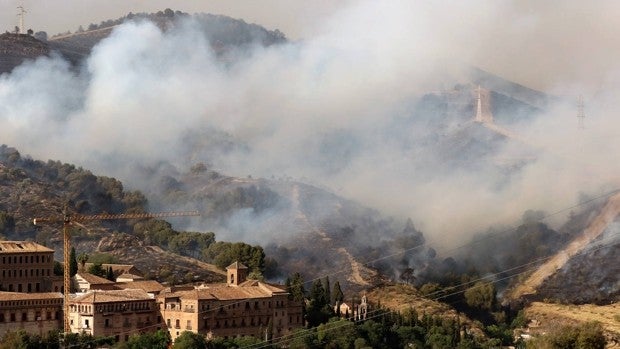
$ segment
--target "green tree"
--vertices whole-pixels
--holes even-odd
[[[341,304],[344,300],[344,295],[341,288],[340,284],[338,280],[336,280],[333,287],[332,298],[332,304]]]
[[[323,284],[319,278],[313,284],[310,293],[310,298],[306,316],[309,326],[314,327],[326,322],[333,315],[333,311],[327,299],[325,290]]]
[[[467,289],[464,293],[464,295],[466,302],[470,307],[482,310],[492,310],[495,304],[496,291],[493,283],[489,282],[479,281],[470,288]]]
[[[292,277],[288,278],[286,283],[287,285],[287,291],[289,294],[289,298],[296,301],[302,302],[305,298],[305,294],[304,281],[302,276],[299,272],[295,272]]]
[[[159,330],[154,333],[148,333],[137,335],[131,336],[123,349],[142,349],[146,348],[153,349],[167,349],[170,342],[170,337],[166,330]]]
[[[81,268],[79,268],[83,271],[85,269],[85,265],[87,262],[89,258],[89,255],[84,252],[82,252],[77,256],[77,260]]]
[[[60,262],[56,261],[54,261],[54,265],[53,270],[55,276],[62,276],[64,272],[63,267],[63,266]]]
[[[101,264],[97,263],[96,263],[91,266],[90,267],[88,270],[89,273],[95,275],[102,277],[106,277],[106,271],[102,266]]]
[[[357,336],[356,328],[354,323],[350,321],[342,319],[333,318],[328,322],[317,327],[317,340],[327,348],[351,348]]]
[[[607,343],[604,333],[603,329],[600,323],[596,322],[589,322],[579,327],[579,332],[576,343],[578,349],[604,349]]]
[[[106,276],[105,275],[106,279],[107,279],[111,281],[115,281],[115,275],[114,275],[112,267],[108,267],[107,269]]]
[[[207,342],[204,336],[190,331],[183,331],[179,337],[177,337],[172,348],[177,349],[189,349],[206,348]]]
[[[331,291],[331,287],[330,283],[329,276],[327,276],[324,278],[323,285],[325,293],[325,296],[327,304],[331,306],[333,304],[332,302]]]
[[[75,276],[78,270],[78,265],[75,248],[71,246],[69,264],[70,276]]]

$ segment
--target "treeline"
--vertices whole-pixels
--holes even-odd
[[[369,305],[365,314],[340,313],[339,309],[345,297],[337,280],[331,289],[329,277],[313,281],[310,291],[306,292],[303,279],[298,272],[285,280],[290,299],[302,301],[304,316],[308,329],[299,330],[293,335],[285,340],[274,339],[274,347],[283,346],[293,348],[408,348],[489,348],[502,342],[498,339],[487,339],[475,337],[469,329],[456,318],[418,314],[414,307],[402,312],[396,312],[383,308],[378,304]],[[354,299],[350,305],[359,304],[360,299]],[[219,346],[218,348],[231,348],[232,346]]]
[[[221,15],[203,14],[195,15],[202,29],[207,35],[212,44],[223,45],[235,45],[237,46],[257,42],[267,46],[274,44],[285,42],[286,38],[284,34],[277,29],[272,31],[266,29],[261,26],[254,24],[249,24],[242,20]],[[87,26],[87,31],[90,31],[109,28],[123,23],[130,20],[143,19],[149,20],[165,28],[168,26],[169,21],[190,16],[190,14],[180,11],[175,11],[167,7],[165,10],[154,13],[135,13],[130,12],[125,16],[114,19],[101,21],[99,24],[91,23]],[[85,31],[84,26],[80,26],[76,29],[76,33],[80,33]],[[71,34],[69,30],[68,32],[58,34],[53,37]]]
[[[31,334],[23,330],[17,330],[15,331],[9,331],[0,337],[0,349],[13,349],[17,348],[24,349],[36,349],[40,348],[53,349],[67,348],[84,349],[96,348],[104,346],[114,345],[114,337],[95,337],[91,335],[83,333],[71,333],[65,336],[61,330],[53,330],[44,335]]]
[[[96,176],[89,171],[73,165],[51,160],[45,162],[22,156],[16,149],[1,144],[0,149],[0,162],[7,165],[0,172],[0,184],[9,184],[13,186],[31,186],[34,180],[52,188],[46,190],[50,192],[61,192],[70,212],[84,214],[117,213],[140,213],[146,210],[147,200],[141,192],[124,190],[122,183],[114,178],[102,176]],[[222,269],[235,261],[240,261],[249,267],[253,277],[261,278],[266,269],[265,254],[261,246],[252,246],[244,243],[216,242],[214,233],[175,231],[167,221],[151,219],[136,221],[127,220],[102,222],[115,230],[131,232],[148,245],[155,245],[171,252],[201,260],[216,265]],[[241,191],[235,191],[231,195],[245,203],[255,203],[262,202],[264,191],[248,188]],[[15,227],[15,218],[0,205],[0,234],[8,233]],[[37,236],[37,241],[46,244],[51,238],[49,231],[41,231]],[[83,239],[93,238],[77,230],[73,234],[74,238]],[[48,198],[36,197],[37,202]],[[272,261],[269,265],[276,265]]]
[[[196,232],[189,232],[177,231],[172,228],[171,224],[165,221],[153,219],[136,223],[133,228],[133,234],[144,241],[148,244],[156,245],[175,253],[201,260],[207,263],[214,264],[220,268],[223,269],[232,263],[238,261],[246,265],[250,270],[250,276],[256,278],[261,278],[265,271],[266,265],[266,260],[264,251],[262,247],[258,245],[254,246],[241,242],[224,242],[220,241],[216,242],[214,232],[208,232],[204,233]]]
[[[65,196],[64,198],[70,209],[74,209],[77,213],[90,214],[105,212],[110,213],[136,213],[145,211],[147,200],[140,191],[125,191],[121,182],[114,178],[102,176],[96,176],[89,171],[74,165],[51,160],[45,162],[22,156],[16,149],[0,144],[0,162],[8,165],[8,170],[0,172],[0,183],[12,183],[18,185],[31,185],[33,180],[41,181],[51,186],[53,190],[62,192]]]

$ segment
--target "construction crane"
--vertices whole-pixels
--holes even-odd
[[[70,233],[69,229],[73,224],[82,226],[80,223],[101,220],[113,220],[136,219],[187,216],[198,216],[201,214],[197,211],[165,212],[155,213],[140,213],[108,214],[85,215],[77,214],[69,214],[65,208],[64,212],[60,215],[56,216],[41,218],[33,218],[33,225],[62,223],[63,227],[63,262],[64,294],[63,304],[64,334],[70,333],[69,315],[69,296],[71,288],[70,277]]]

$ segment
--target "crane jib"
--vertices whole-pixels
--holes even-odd
[[[114,214],[78,215],[80,214],[54,217],[38,218],[33,218],[33,224],[36,225],[42,223],[55,223],[60,222],[69,223],[73,221],[77,222],[81,222],[99,220],[133,219],[153,218],[164,217],[196,216],[200,216],[199,211],[182,211],[178,212],[171,212],[149,213],[136,213]]]

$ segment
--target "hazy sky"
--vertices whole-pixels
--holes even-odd
[[[247,22],[260,24],[270,29],[278,29],[285,33],[292,38],[297,38],[312,31],[317,18],[324,17],[338,8],[347,4],[348,0],[342,1],[328,1],[324,0],[308,1],[264,0],[259,1],[241,0],[178,0],[174,1],[166,0],[108,0],[104,1],[94,0],[0,0],[0,20],[4,28],[13,28],[17,23],[17,6],[23,5],[28,12],[26,16],[26,27],[37,31],[41,30],[46,31],[51,35],[69,30],[74,31],[81,25],[85,27],[91,23],[99,23],[104,20],[117,18],[125,15],[130,12],[155,12],[169,8],[189,13],[201,12],[226,15],[243,19]]]
[[[587,85],[596,93],[597,88],[605,83],[606,75],[620,58],[620,46],[616,36],[620,29],[620,2],[609,0],[590,2],[571,0],[559,2],[528,0],[506,1],[472,1],[465,3],[444,2],[447,17],[455,23],[436,23],[438,33],[456,25],[465,28],[480,27],[476,38],[462,38],[461,42],[467,42],[477,54],[471,63],[507,78],[538,89],[549,91],[560,85],[564,86],[568,84]],[[247,0],[179,0],[175,1],[155,0],[108,0],[104,1],[86,0],[0,0],[0,23],[3,30],[10,29],[17,25],[17,6],[22,5],[27,9],[26,27],[38,31],[42,30],[51,35],[69,30],[75,31],[79,25],[83,26],[123,16],[129,12],[155,12],[169,8],[190,13],[201,12],[226,15],[262,25],[269,29],[278,29],[292,39],[309,38],[321,31],[326,19],[336,15],[340,10],[361,1],[355,0],[326,1],[270,0],[253,1]],[[372,23],[368,23],[368,30],[376,30]],[[458,38],[460,29],[450,35]]]
[[[598,1],[594,4],[572,0],[560,2],[475,0],[469,1],[352,0],[336,6],[321,2],[263,1],[259,2],[155,1],[23,1],[29,12],[26,27],[52,34],[123,16],[129,12],[154,12],[168,7],[181,11],[220,13],[280,30],[300,42],[263,48],[253,47],[250,55],[240,54],[231,66],[216,59],[203,34],[190,19],[167,33],[147,22],[127,22],[97,46],[78,73],[59,57],[42,58],[0,76],[0,141],[38,159],[57,159],[120,178],[126,183],[144,183],[128,164],[170,162],[182,170],[195,162],[214,162],[215,168],[229,175],[267,177],[285,175],[324,184],[343,195],[396,215],[411,217],[423,231],[439,234],[479,231],[494,222],[513,222],[527,209],[555,210],[573,205],[579,192],[598,193],[599,188],[620,173],[620,163],[612,159],[620,150],[620,100],[620,46],[617,37],[620,14],[620,1]],[[420,95],[456,80],[465,66],[474,65],[507,78],[555,94],[575,97],[582,93],[586,101],[587,131],[577,133],[574,98],[566,98],[566,105],[554,105],[534,122],[525,122],[512,130],[538,149],[545,149],[536,161],[508,181],[487,168],[467,167],[458,171],[445,171],[441,151],[425,144],[429,130],[423,117],[412,115],[413,126],[400,121]],[[206,129],[222,131],[244,146],[217,157],[192,151],[195,145],[186,143],[186,134]],[[0,13],[7,30],[15,26],[18,1],[2,1]],[[501,158],[510,159],[518,155],[521,145],[497,150]],[[400,137],[415,144],[413,148],[403,147]],[[469,161],[468,154],[458,153],[461,158]],[[429,111],[429,117],[443,114]]]

